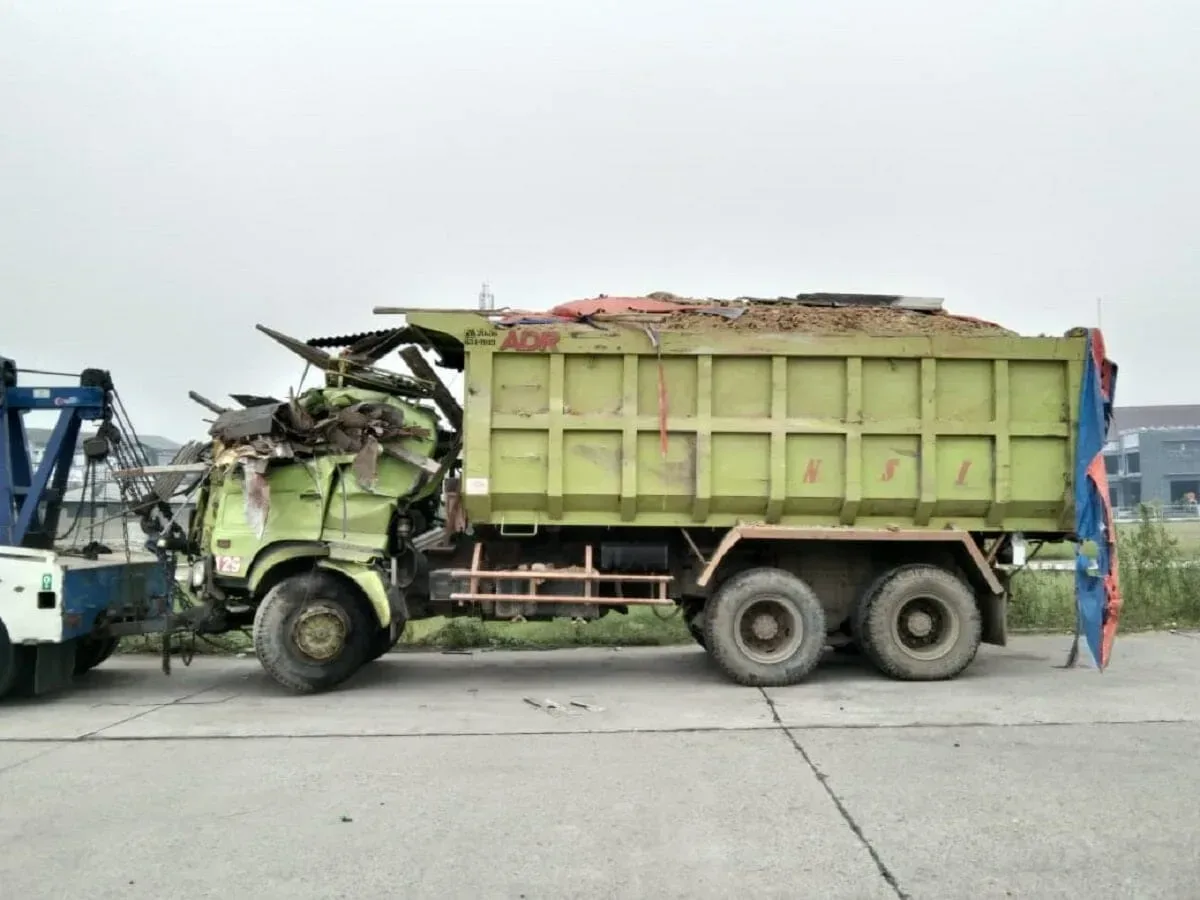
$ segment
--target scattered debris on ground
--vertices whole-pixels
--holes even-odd
[[[571,711],[551,698],[540,700],[530,697],[523,697],[523,702],[535,709],[542,710],[552,714],[556,714],[564,712],[571,716]],[[603,712],[605,708],[577,700],[570,700],[567,706],[588,712],[597,713]]]

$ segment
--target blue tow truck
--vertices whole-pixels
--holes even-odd
[[[158,549],[162,532],[171,527],[170,510],[149,474],[120,481],[121,502],[147,537],[144,548],[110,548],[94,540],[83,546],[62,547],[59,533],[72,463],[80,449],[94,489],[100,468],[152,472],[106,370],[86,369],[80,374],[77,385],[62,387],[25,386],[17,382],[20,371],[13,360],[0,356],[0,700],[7,696],[37,696],[61,688],[77,676],[103,663],[115,650],[121,635],[173,630],[174,558]],[[57,413],[57,419],[40,460],[34,460],[24,419],[29,412]],[[169,669],[169,654],[164,650],[164,667]],[[95,426],[85,434],[85,422]]]

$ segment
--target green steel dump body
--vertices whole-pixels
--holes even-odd
[[[533,527],[564,525],[725,526],[749,522],[811,526],[888,526],[1064,534],[1073,529],[1072,459],[1087,336],[1055,338],[988,335],[881,336],[750,331],[721,326],[689,331],[661,331],[618,325],[565,324],[499,327],[478,311],[407,311],[407,322],[442,347],[464,347],[466,386],[462,485],[468,519],[526,533]]]

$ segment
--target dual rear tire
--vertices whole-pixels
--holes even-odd
[[[804,580],[784,570],[763,567],[740,572],[723,583],[710,598],[702,616],[689,617],[689,630],[729,679],[746,686],[775,687],[802,682],[819,663],[827,641],[826,617],[820,600]],[[973,590],[959,576],[936,566],[913,563],[885,572],[863,592],[852,615],[852,630],[859,649],[873,666],[892,679],[911,681],[947,680],[956,677],[973,662],[981,641],[981,617]]]
[[[817,596],[802,579],[783,570],[765,567],[747,570],[731,577],[721,585],[708,602],[702,625],[703,644],[717,665],[731,680],[746,686],[770,687],[794,684],[806,678],[819,662],[826,640],[825,614]]]
[[[909,564],[887,571],[865,590],[854,613],[852,630],[863,655],[882,673],[896,680],[913,681],[935,681],[955,678],[973,662],[981,642],[982,620],[973,590],[958,575],[939,567],[926,564]]]

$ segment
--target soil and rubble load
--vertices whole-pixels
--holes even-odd
[[[543,314],[515,313],[502,320],[503,325],[532,325],[574,322],[650,325],[661,331],[693,331],[722,328],[771,333],[849,334],[853,333],[889,336],[948,334],[967,336],[995,336],[1016,334],[994,323],[946,312],[940,299],[906,297],[897,295],[807,294],[771,299],[743,297],[730,300],[686,298],[667,292],[655,292],[643,297],[600,297],[561,304]]]

